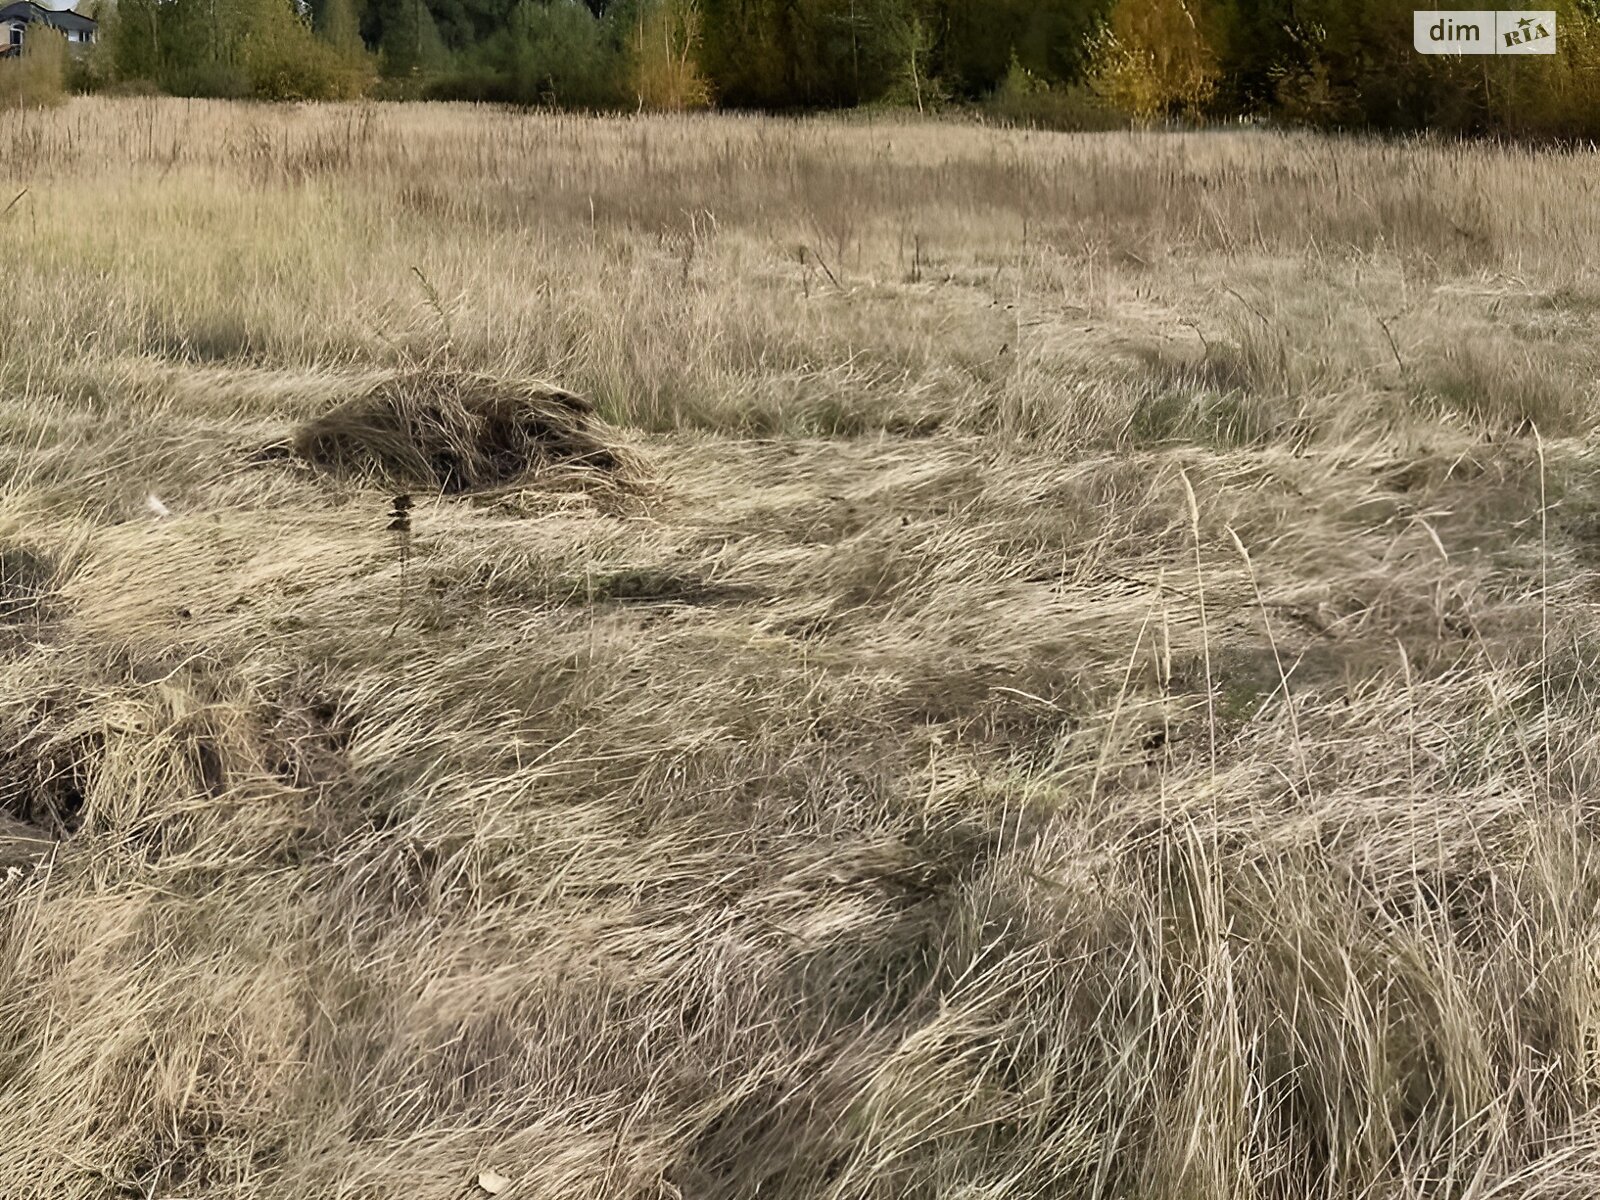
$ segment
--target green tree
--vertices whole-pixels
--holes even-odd
[[[1298,0],[1288,33],[1294,43],[1271,69],[1275,110],[1286,117],[1328,125],[1373,127],[1401,130],[1437,127],[1473,133],[1485,129],[1484,59],[1417,55],[1412,40],[1412,6],[1408,0]]]
[[[372,85],[376,72],[376,65],[361,36],[357,0],[325,0],[316,20],[316,33],[325,50],[319,50],[318,56],[327,58],[328,68],[334,75],[334,89],[339,95],[350,96],[362,94]]]
[[[185,95],[235,97],[250,94],[249,80],[239,61],[239,49],[249,17],[249,7],[259,0],[156,0],[155,7],[159,29],[160,55],[156,80],[165,90]]]
[[[1220,64],[1217,99],[1229,111],[1239,113],[1264,113],[1273,106],[1280,80],[1288,75],[1306,71],[1312,66],[1311,43],[1312,31],[1302,28],[1297,17],[1295,0],[1211,0],[1210,25],[1215,32]]]
[[[100,19],[99,35],[101,52],[108,58],[113,78],[128,81],[144,81],[154,85],[161,77],[160,11],[157,0],[121,0]]]
[[[345,22],[343,50],[316,36],[291,0],[124,0],[102,30],[102,53],[116,79],[150,81],[177,95],[254,96],[269,99],[318,99],[358,95],[371,75],[370,62]],[[350,0],[336,0],[329,13],[337,15],[337,5]]]
[[[1089,44],[1109,8],[1111,0],[931,0],[926,13],[935,33],[933,70],[960,94],[974,99],[990,94],[1004,80],[1013,57],[1032,75],[1051,84],[1071,83],[1080,79],[1086,64]]]
[[[921,12],[915,0],[705,0],[705,67],[718,94],[734,105],[777,108],[851,105],[883,98],[907,70],[907,47]],[[934,72],[931,55],[917,69],[931,78]]]
[[[625,83],[621,52],[612,31],[578,0],[517,0],[502,29],[465,55],[459,69],[435,88],[436,95],[495,100],[527,104],[554,104],[583,108],[607,108],[623,103]]]
[[[932,27],[917,14],[913,14],[896,27],[898,35],[893,41],[898,61],[890,85],[883,98],[893,103],[915,108],[920,114],[948,99],[942,79],[935,76],[930,69],[936,44]]]
[[[357,0],[325,0],[315,12],[314,28],[324,41],[341,53],[353,55],[359,52],[364,53],[366,48],[360,32],[360,16]]]
[[[381,71],[386,77],[424,81],[441,73],[448,65],[449,55],[429,6],[424,0],[395,0],[388,8],[388,17],[384,24],[380,50]]]
[[[272,100],[347,98],[360,92],[367,76],[357,56],[365,53],[355,47],[342,50],[317,37],[301,14],[286,0],[244,0],[234,12],[236,44],[233,59],[247,80],[251,95]]]
[[[704,64],[718,95],[737,107],[784,107],[795,103],[794,33],[796,0],[705,0]]]

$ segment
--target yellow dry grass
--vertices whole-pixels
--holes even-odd
[[[0,126],[0,864],[0,1197],[463,1198],[492,1170],[516,1197],[1035,1197],[1556,1199],[1600,1193],[1600,893],[1592,571],[1600,541],[1593,455],[1600,242],[1590,159],[1559,153],[1245,133],[1064,136],[882,120],[792,122],[727,116],[600,121],[444,106],[284,107],[87,98]],[[288,451],[310,421],[401,380],[441,388],[464,373],[552,381],[594,401],[598,436],[649,479],[623,502],[601,473],[542,467],[487,490],[420,492],[401,548],[380,477],[317,470]]]

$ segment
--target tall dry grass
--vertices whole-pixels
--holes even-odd
[[[1595,235],[1587,160],[1550,153],[1255,134],[1048,136],[951,125],[710,117],[595,121],[438,106],[275,109],[162,100],[84,100],[0,128],[0,369],[0,800],[2,861],[0,1039],[0,1196],[462,1197],[492,1170],[519,1196],[1558,1198],[1600,1191],[1596,1058],[1600,1008],[1593,664]],[[631,495],[556,463],[485,490],[416,492],[400,561],[384,477],[292,451],[340,404],[478,374],[549,379],[598,402],[597,437],[650,477]],[[412,405],[419,450],[464,433]]]
[[[36,22],[29,31],[20,53],[0,62],[0,110],[23,109],[48,109],[63,103],[67,99],[66,84],[68,53],[65,38],[55,30]]]

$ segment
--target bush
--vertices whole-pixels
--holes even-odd
[[[943,80],[929,72],[935,41],[933,28],[915,15],[908,20],[895,22],[896,28],[884,37],[885,48],[892,52],[892,65],[887,74],[888,83],[883,92],[883,100],[892,105],[916,108],[920,113],[941,108],[950,100],[950,93]]]
[[[220,62],[198,62],[170,73],[164,81],[166,89],[174,95],[220,99],[240,99],[251,95],[251,81],[247,73],[236,65]]]
[[[373,73],[365,61],[342,53],[313,35],[304,26],[294,21],[295,32],[280,32],[274,35],[247,41],[245,55],[246,73],[251,94],[260,99],[275,101],[348,99],[361,95],[371,80]]]
[[[59,104],[65,99],[68,53],[64,37],[53,29],[34,23],[26,30],[21,55],[0,62],[0,108],[41,108]]]
[[[358,96],[367,81],[354,55],[343,53],[314,35],[309,26],[286,4],[269,3],[257,6],[252,12],[243,37],[239,58],[252,95],[261,99],[277,101],[343,99]]]
[[[114,63],[102,40],[67,55],[65,83],[68,90],[75,93],[95,93],[102,92],[114,85],[115,77]]]
[[[555,0],[548,4],[521,0],[512,11],[507,27],[491,37],[455,71],[428,87],[426,94],[438,99],[464,99],[596,109],[613,108],[627,101],[622,89],[623,69],[619,51],[603,23],[580,0]]]
[[[145,77],[117,78],[98,90],[104,96],[115,98],[148,98],[169,94],[153,80]]]
[[[1126,120],[1111,110],[1090,90],[1082,86],[1054,87],[1022,65],[1014,53],[1010,67],[998,87],[983,106],[986,114],[1004,124],[1064,131],[1107,130],[1126,126]]]

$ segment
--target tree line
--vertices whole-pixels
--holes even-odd
[[[1560,49],[1555,56],[1451,58],[1419,55],[1412,46],[1412,0],[100,0],[100,45],[71,64],[75,86],[276,99],[354,97],[465,99],[587,109],[755,108],[785,111],[889,104],[927,110],[979,105],[1001,119],[1065,128],[1124,122],[1209,122],[1262,119],[1334,127],[1582,138],[1600,136],[1600,0],[1556,0]]]

